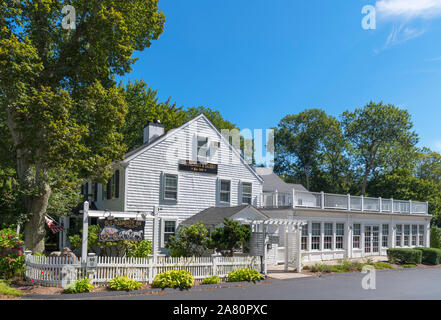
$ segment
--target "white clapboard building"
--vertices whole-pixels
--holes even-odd
[[[268,168],[250,166],[240,154],[203,114],[182,125],[165,133],[163,125],[155,121],[148,124],[144,130],[144,145],[127,153],[124,159],[116,164],[113,178],[105,185],[90,182],[83,186],[83,192],[98,210],[142,212],[151,212],[153,206],[160,207],[160,240],[156,245],[163,251],[166,240],[175,233],[180,224],[188,225],[201,221],[212,227],[221,224],[224,217],[245,221],[270,219],[287,220],[298,220],[303,222],[300,244],[303,262],[384,255],[387,248],[402,247],[429,246],[429,227],[432,216],[428,214],[428,203],[309,192],[301,185],[285,183]],[[284,252],[284,234],[286,226],[274,224],[268,229],[270,233],[267,256],[271,263],[283,262]],[[145,237],[151,240],[153,227],[151,220],[146,220]]]

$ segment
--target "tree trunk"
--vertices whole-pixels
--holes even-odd
[[[31,153],[25,148],[20,148],[22,141],[21,135],[10,109],[7,109],[7,123],[17,151],[17,174],[22,190],[26,191],[22,198],[27,220],[24,227],[25,245],[26,249],[41,253],[45,249],[44,245],[45,229],[45,216],[51,191],[48,170],[42,164],[38,162],[34,164],[30,163],[27,156]],[[39,150],[38,154],[45,151]]]
[[[366,190],[367,185],[367,181],[370,171],[370,166],[367,166],[365,172],[365,174],[363,180],[362,191],[361,193],[364,197]]]
[[[48,180],[48,175],[47,171],[39,169],[35,169],[28,165],[27,168],[19,167],[18,174],[21,184],[29,187],[29,182],[32,181],[35,187],[30,195],[24,195],[23,198],[27,219],[24,230],[25,244],[26,248],[39,253],[43,252],[45,248],[44,241],[45,233],[45,216],[51,191]]]

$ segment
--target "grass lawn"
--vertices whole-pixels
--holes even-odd
[[[8,282],[4,280],[0,279],[0,296],[18,297],[22,295],[23,294],[19,291],[9,286]]]

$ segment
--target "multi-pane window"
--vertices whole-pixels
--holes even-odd
[[[387,224],[383,224],[382,227],[382,247],[387,247],[389,246],[388,242],[389,238],[389,225]]]
[[[342,223],[337,223],[336,226],[336,249],[343,249],[344,243],[344,224]]]
[[[252,200],[252,183],[247,183],[243,182],[242,185],[242,203],[245,204],[251,204]]]
[[[314,250],[320,250],[320,246],[321,230],[321,224],[319,223],[312,223],[312,228],[311,245],[311,249]]]
[[[231,181],[227,180],[220,180],[220,201],[223,202],[230,203],[231,184]]]
[[[198,136],[197,139],[197,158],[198,162],[202,162],[203,163],[207,162],[209,150],[208,142],[208,138],[206,137],[202,137]]]
[[[164,226],[163,241],[164,245],[169,241],[170,237],[175,235],[176,229],[176,221],[164,221]]]
[[[404,246],[409,246],[410,230],[410,225],[404,225]]]
[[[424,225],[418,225],[418,232],[419,230],[418,237],[419,237],[418,241],[418,245],[420,246],[424,246]]]
[[[307,251],[308,237],[308,226],[307,224],[303,226],[302,226],[301,243],[301,250]]]
[[[333,228],[333,224],[331,223],[325,223],[324,226],[324,249],[332,249]]]
[[[402,225],[396,225],[396,247],[401,247],[402,231]]]
[[[416,246],[417,244],[418,227],[417,225],[412,225],[412,237],[411,235],[412,242],[412,246]]]
[[[357,248],[360,249],[360,245],[361,231],[361,225],[359,224],[354,224],[353,227],[353,248]]]
[[[178,196],[178,176],[173,174],[164,174],[164,200],[169,200],[176,201]]]

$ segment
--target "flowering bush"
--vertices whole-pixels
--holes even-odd
[[[9,279],[23,272],[24,268],[24,257],[22,249],[23,241],[19,238],[14,230],[9,228],[0,230],[0,278]]]

